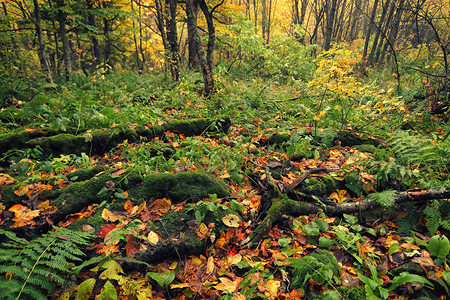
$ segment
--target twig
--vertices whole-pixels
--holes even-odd
[[[341,171],[341,169],[333,169],[327,168],[321,167],[323,168],[317,168],[311,169],[305,172],[291,184],[286,188],[285,193],[290,192],[294,189],[312,174],[316,174],[322,172],[328,172],[326,173]]]

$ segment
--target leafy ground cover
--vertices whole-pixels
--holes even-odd
[[[7,93],[10,105],[0,112],[2,157],[0,215],[0,294],[2,299],[75,299],[371,299],[445,299],[450,287],[449,253],[450,207],[448,200],[449,127],[440,121],[443,116],[433,116],[384,82],[361,83],[355,75],[351,53],[339,48],[317,58],[317,68],[310,81],[251,78],[243,80],[225,72],[217,77],[218,91],[208,100],[200,95],[199,74],[185,74],[178,85],[160,75],[108,74],[90,78],[74,76],[70,82],[53,86],[16,84],[13,93]],[[207,120],[196,126],[198,120]]]

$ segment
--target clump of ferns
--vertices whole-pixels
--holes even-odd
[[[74,272],[71,270],[77,262],[79,263],[83,261],[82,257],[85,256],[81,248],[89,243],[93,236],[88,233],[72,231],[68,229],[55,227],[54,230],[42,236],[29,241],[9,231],[0,230],[0,238],[3,241],[0,246],[0,299],[47,299],[49,295],[53,294],[58,286],[63,286]]]

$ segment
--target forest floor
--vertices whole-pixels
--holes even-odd
[[[450,286],[448,220],[449,205],[447,128],[440,125],[439,118],[430,119],[425,131],[418,132],[418,115],[396,103],[374,97],[358,104],[348,97],[275,83],[266,84],[235,81],[208,100],[200,96],[194,79],[187,79],[170,89],[153,77],[149,82],[114,76],[102,82],[88,79],[44,90],[31,99],[13,103],[0,112],[0,148],[3,154],[0,175],[1,198],[0,203],[0,294],[2,299],[24,298],[95,299],[446,299]]]

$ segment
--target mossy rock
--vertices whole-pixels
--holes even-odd
[[[227,197],[230,193],[229,187],[222,182],[203,172],[184,172],[176,174],[166,173],[161,173],[149,174],[143,178],[142,186],[129,188],[129,195],[138,199],[142,198],[146,200],[152,198],[161,198],[165,197],[170,199],[175,202],[179,202],[187,200],[196,200],[206,198],[215,193],[218,197]]]
[[[321,196],[327,196],[336,191],[338,184],[336,180],[332,176],[325,174],[314,178],[310,178],[301,183],[297,189],[299,191],[303,193],[312,195]]]
[[[30,131],[21,130],[6,134],[0,136],[0,152],[5,153],[11,149],[21,149],[25,148],[26,142],[32,139],[42,137],[47,135],[48,133],[41,130],[36,130]]]
[[[337,288],[341,295],[342,295],[342,299],[351,300],[365,300],[366,298],[366,294],[364,286],[356,286],[348,288],[344,287],[339,287]]]
[[[62,133],[54,136],[48,136],[36,138],[25,143],[30,148],[38,146],[42,149],[44,153],[57,155],[64,154],[74,153],[75,154],[81,154],[82,152],[89,153],[90,148],[88,143],[86,142],[86,138],[84,137],[66,133]]]
[[[269,137],[268,142],[271,145],[276,144],[280,145],[290,140],[290,134],[286,132],[280,132],[275,134],[274,134]]]
[[[176,212],[174,211],[170,211],[161,217],[160,221],[151,223],[150,230],[160,232],[162,235],[162,239],[155,245],[150,245],[146,251],[137,254],[135,258],[144,262],[152,263],[169,259],[173,259],[181,255],[184,257],[190,255],[197,255],[202,253],[206,250],[207,244],[206,240],[200,240],[197,236],[195,231],[188,226],[188,221],[193,220],[193,216],[188,215],[185,210]]]
[[[90,179],[101,172],[105,171],[109,168],[106,166],[93,166],[95,167],[85,169],[81,169],[74,171],[70,173],[66,176],[69,180],[74,181],[84,181]]]
[[[316,282],[320,284],[328,284],[339,283],[342,269],[332,252],[323,249],[319,249],[304,257],[295,259],[290,259],[293,267],[293,276],[291,282],[292,287],[303,287],[311,277]]]
[[[350,131],[342,131],[338,133],[339,134],[335,137],[334,142],[335,144],[340,143],[341,146],[347,146],[352,147],[358,145],[366,144],[367,145],[371,145],[369,144],[376,146],[380,145],[380,142],[374,139],[367,137],[362,136]]]

